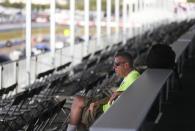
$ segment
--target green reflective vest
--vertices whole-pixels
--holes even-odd
[[[121,83],[118,89],[116,90],[122,92],[126,90],[140,75],[140,73],[138,71],[134,70],[130,72],[124,79]],[[103,111],[105,112],[110,108],[111,104],[110,103],[106,103],[108,104],[103,105]]]

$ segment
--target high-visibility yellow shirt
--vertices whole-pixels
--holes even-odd
[[[140,75],[140,73],[138,71],[134,70],[130,72],[124,79],[121,83],[118,89],[117,90],[118,92],[122,92],[126,90]],[[103,111],[105,112],[110,108],[111,104],[112,103],[108,103],[104,105],[103,106]]]

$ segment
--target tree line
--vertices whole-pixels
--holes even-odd
[[[5,0],[5,2],[1,3],[2,6],[7,7],[17,8],[20,9],[25,8],[25,4],[23,3],[10,3],[9,0]],[[50,8],[50,5],[40,5],[32,4],[32,10],[42,10]],[[78,0],[77,2],[76,0],[76,5],[75,5],[77,10],[84,10],[84,0]],[[61,9],[69,9],[70,1],[68,1],[68,3],[64,5],[59,5],[61,4],[56,3],[56,8]],[[92,11],[96,10],[96,0],[89,0],[90,4],[90,10],[94,10]],[[105,11],[106,11],[106,1],[108,0],[102,0],[102,10]],[[114,0],[112,3],[112,11],[114,14]],[[121,7],[122,9],[122,6]]]

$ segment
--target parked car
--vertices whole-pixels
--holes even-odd
[[[7,42],[6,40],[5,46],[7,47],[11,47],[13,44],[9,39]]]
[[[18,49],[14,50],[14,51],[9,54],[11,55],[9,55],[11,60],[16,60],[21,59],[19,58],[23,55],[23,51]]]
[[[39,43],[35,45],[35,48],[42,51],[43,52],[45,52],[50,51],[50,47],[45,43]]]
[[[0,54],[0,63],[2,63],[10,61],[10,60],[9,56],[8,56],[4,54]]]

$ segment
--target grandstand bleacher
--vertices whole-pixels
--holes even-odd
[[[121,80],[122,79],[116,77],[112,68],[113,62],[112,62],[114,54],[120,51],[127,51],[133,54],[135,59],[134,66],[143,72],[148,69],[145,62],[148,51],[152,45],[160,43],[161,44],[168,44],[172,46],[176,53],[178,59],[184,55],[187,50],[194,41],[195,34],[188,33],[189,31],[194,32],[192,28],[194,24],[194,19],[189,21],[183,21],[179,23],[172,23],[168,25],[164,25],[158,28],[153,31],[149,31],[141,35],[129,39],[126,44],[122,44],[122,41],[111,46],[107,46],[105,49],[99,50],[94,53],[92,53],[83,58],[80,64],[72,66],[71,63],[68,63],[53,69],[46,70],[45,72],[38,73],[34,83],[24,88],[25,90],[15,95],[12,95],[19,83],[15,83],[8,87],[1,86],[0,95],[1,95],[0,122],[0,130],[9,130],[13,131],[20,130],[54,130],[58,131],[66,127],[69,115],[70,107],[74,95],[101,95],[100,98],[110,94],[109,89],[113,87],[117,87]],[[55,100],[56,96],[60,97],[65,96],[65,100],[60,101]],[[115,109],[111,107],[111,111],[105,114],[105,118],[108,115],[115,115],[110,112]],[[97,121],[104,120],[104,115]],[[149,107],[146,113],[146,115],[150,112]],[[134,112],[136,116],[141,112]],[[151,101],[155,101],[156,97],[151,99]],[[180,63],[176,58],[176,62],[180,65]],[[186,62],[183,58],[180,62]],[[92,125],[91,131],[95,130]],[[184,38],[190,41],[183,41]],[[183,63],[179,70],[183,68]],[[109,125],[114,128],[113,124]],[[180,70],[181,74],[184,70]],[[123,127],[127,125],[119,125]],[[144,116],[142,121],[145,121]],[[184,37],[186,33],[189,34]],[[101,124],[99,128],[101,129]]]

